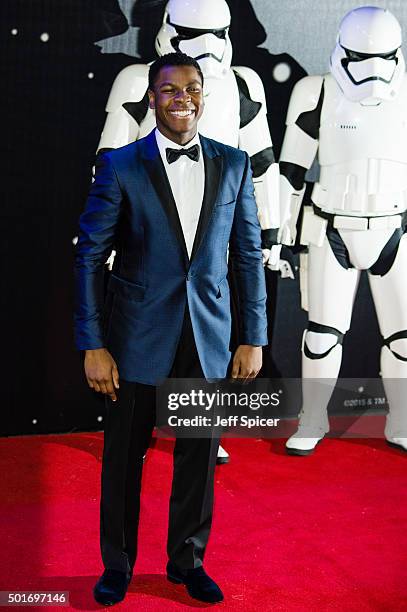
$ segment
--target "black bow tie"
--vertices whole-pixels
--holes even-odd
[[[196,144],[187,149],[178,149],[166,148],[166,154],[167,162],[170,164],[176,161],[181,155],[185,155],[194,161],[199,161],[200,149],[198,144]]]

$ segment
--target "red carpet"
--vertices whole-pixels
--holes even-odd
[[[325,440],[314,456],[303,458],[285,456],[281,440],[263,441],[226,440],[232,459],[231,464],[218,468],[214,525],[205,567],[219,582],[225,594],[225,601],[217,607],[224,610],[309,612],[318,611],[407,611],[406,534],[407,499],[406,456],[400,451],[387,447],[383,440]],[[98,545],[98,497],[102,435],[94,433],[0,439],[0,529],[1,557],[0,590],[70,591],[70,609],[95,610],[101,608],[93,601],[91,590],[101,570]],[[145,468],[139,559],[126,601],[114,608],[120,610],[160,611],[210,607],[190,600],[182,586],[172,585],[165,580],[165,544],[172,444],[161,439],[149,453]]]

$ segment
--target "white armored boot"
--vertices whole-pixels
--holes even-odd
[[[216,460],[217,465],[222,465],[230,462],[230,456],[226,450],[220,445],[218,449],[217,458],[217,462]]]
[[[386,439],[389,445],[394,446],[402,450],[407,451],[407,405],[406,401],[407,395],[407,362],[396,357],[392,350],[384,346],[381,353],[381,369],[384,386],[389,406],[384,433]],[[407,339],[391,342],[391,346],[402,358],[407,351]]]
[[[302,409],[299,416],[299,424],[297,432],[286,441],[286,450],[288,454],[303,456],[311,454],[317,445],[329,430],[327,407],[335,386],[341,363],[342,355],[342,344],[335,344],[337,338],[331,334],[318,334],[307,331],[305,337],[308,350],[303,347],[302,365],[303,377],[302,385],[303,399]],[[328,342],[332,345],[325,351],[321,350],[321,338],[324,342]],[[319,340],[318,347],[314,346],[313,340]],[[321,359],[316,356],[322,354]],[[315,348],[319,349],[317,353]]]

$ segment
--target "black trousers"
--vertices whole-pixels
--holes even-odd
[[[121,380],[116,402],[107,401],[103,458],[100,518],[100,531],[102,559],[105,567],[125,572],[132,571],[136,558],[143,458],[149,446],[155,422],[155,387]],[[208,540],[212,519],[214,476],[219,439],[186,439],[178,438],[175,443],[173,458],[174,462],[172,488],[170,500],[167,550],[169,558],[179,569],[189,569],[202,565],[206,545]],[[188,308],[184,318],[183,328],[170,376],[176,378],[204,378],[195,345]]]

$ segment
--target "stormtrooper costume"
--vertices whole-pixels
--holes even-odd
[[[381,353],[381,373],[389,405],[384,437],[391,444],[407,451],[407,407],[401,389],[401,379],[407,378],[407,237],[405,233],[407,221],[407,79],[401,47],[402,40],[400,24],[389,11],[374,7],[362,7],[347,13],[341,24],[336,46],[332,54],[330,75],[305,77],[293,89],[287,116],[287,127],[280,160],[280,191],[281,225],[279,236],[282,244],[293,245],[296,235],[296,225],[305,189],[304,176],[318,152],[320,176],[312,191],[312,206],[305,206],[301,231],[301,242],[308,246],[307,294],[309,323],[303,339],[302,356],[303,402],[298,431],[286,442],[287,453],[301,455],[310,454],[329,429],[327,406],[341,367],[343,337],[350,327],[353,305],[361,270],[367,271],[383,342]],[[307,379],[329,379],[331,384],[323,385],[307,384]]]
[[[205,136],[246,151],[250,155],[259,218],[262,229],[263,246],[271,251],[271,246],[276,245],[279,222],[278,191],[278,166],[275,162],[267,119],[267,112],[263,85],[258,75],[248,67],[238,66],[231,68],[232,48],[228,33],[230,22],[230,10],[225,0],[170,0],[165,9],[162,26],[156,37],[156,49],[159,56],[172,52],[182,52],[197,59],[205,78],[204,89],[205,110],[199,124],[199,132]],[[155,126],[154,110],[149,109],[147,92],[149,65],[137,64],[123,68],[114,81],[106,107],[107,117],[98,147],[98,152],[123,146],[147,135]],[[277,264],[279,248],[277,247],[271,252],[264,251],[264,255],[272,266],[272,261]]]
[[[275,163],[267,120],[267,112],[263,85],[258,75],[248,67],[238,66],[231,68],[232,48],[228,32],[231,18],[229,8],[225,0],[170,0],[165,9],[162,26],[156,37],[156,49],[159,56],[172,52],[182,52],[197,59],[204,76],[204,91],[205,109],[199,123],[199,132],[205,136],[246,151],[250,156],[258,215],[262,231],[263,261],[270,269],[277,270],[279,266],[279,247],[276,242],[279,223],[278,191],[279,183],[278,165]],[[98,147],[98,152],[118,148],[147,135],[155,126],[155,112],[149,108],[147,94],[149,65],[138,64],[127,67],[120,72],[114,81],[106,107],[107,117]],[[229,455],[220,446],[217,463],[226,463]]]

